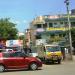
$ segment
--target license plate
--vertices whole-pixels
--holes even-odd
[[[53,56],[53,60],[57,60],[57,56]]]

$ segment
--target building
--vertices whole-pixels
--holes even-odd
[[[68,40],[68,32],[67,34],[68,29],[67,16],[66,14],[63,14],[59,15],[49,15],[39,16],[34,19],[30,24],[30,28],[31,30],[30,35],[31,33],[31,37],[30,41],[31,41],[33,45],[47,44],[54,43],[61,43],[65,45],[65,44],[69,42],[67,42]],[[74,14],[70,14],[70,19],[72,28],[73,27],[75,27],[75,14],[73,13]]]
[[[22,32],[18,32],[18,36],[23,36],[25,34]]]

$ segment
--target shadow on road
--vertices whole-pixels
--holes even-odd
[[[52,63],[53,62],[48,62],[43,64],[48,65],[62,65],[57,63],[58,62]]]
[[[29,71],[34,71],[32,70],[24,69],[20,70],[5,70],[4,72],[0,72],[1,73],[12,72],[18,72]],[[43,70],[41,69],[36,69],[38,70],[33,70],[35,71]]]

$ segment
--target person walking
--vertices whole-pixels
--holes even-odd
[[[26,55],[30,55],[31,52],[32,54],[32,52],[31,48],[27,47],[25,47],[24,49],[23,47],[23,51]]]

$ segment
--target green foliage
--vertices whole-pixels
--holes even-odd
[[[75,28],[72,28],[71,31],[72,41],[75,41]]]
[[[55,36],[53,37],[52,37],[49,39],[53,42],[58,42],[62,40],[63,38],[64,37]]]
[[[20,36],[19,37],[20,40],[24,40],[24,35]]]
[[[71,30],[72,42],[73,47],[75,48],[75,28],[72,28]]]
[[[14,27],[17,25],[9,21],[9,18],[4,18],[6,19],[1,18],[3,19],[0,19],[0,39],[8,39],[6,40],[11,39],[16,39],[17,38],[17,34],[18,30]]]

